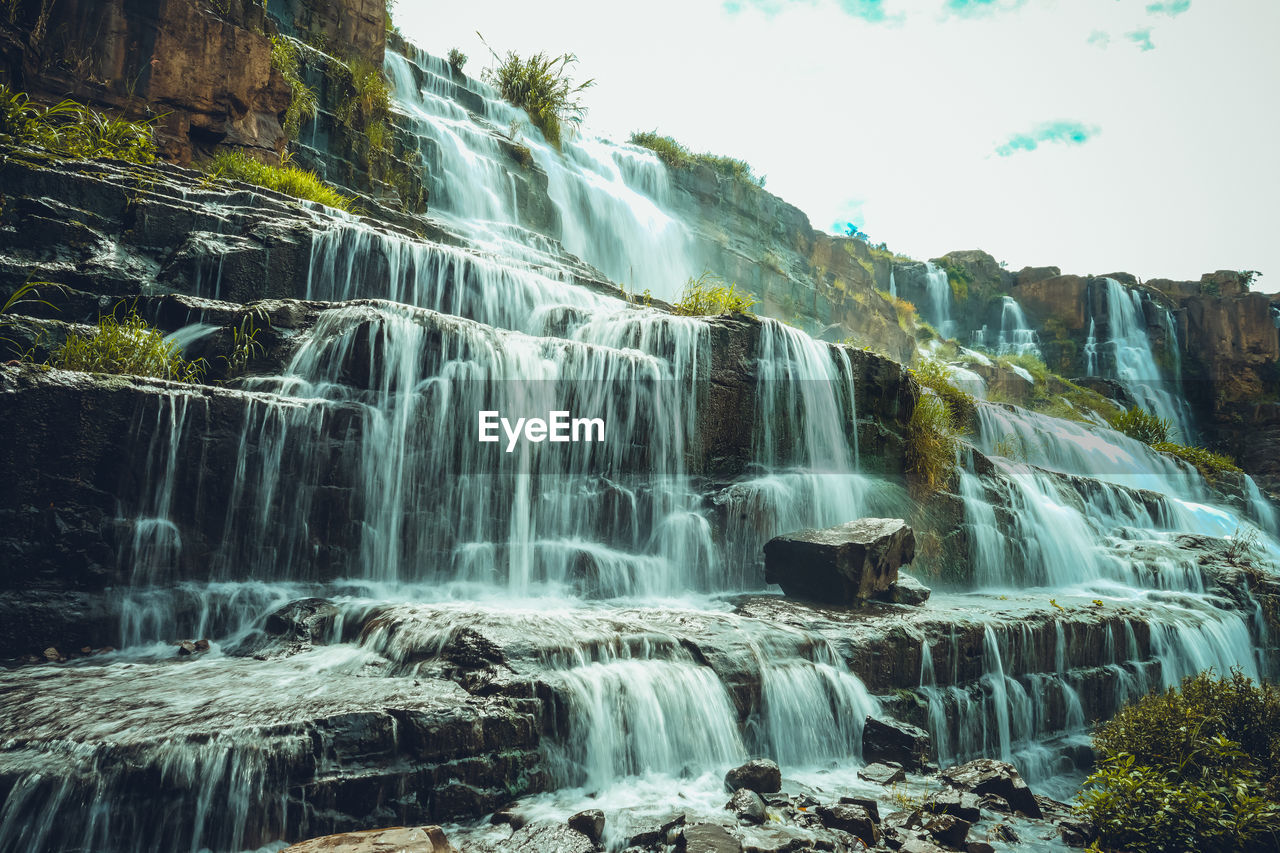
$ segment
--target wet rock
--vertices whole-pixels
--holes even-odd
[[[901,519],[865,518],[822,530],[802,530],[774,538],[765,545],[766,581],[780,585],[789,596],[830,604],[849,605],[886,593],[897,580],[899,567],[911,562],[915,554],[915,537],[910,527]]]
[[[926,731],[916,726],[892,720],[883,720],[868,715],[864,729],[862,741],[863,757],[869,762],[894,762],[908,770],[921,770],[927,763],[930,747],[930,737]]]
[[[980,798],[975,794],[953,790],[944,790],[930,798],[923,806],[924,810],[936,814],[945,814],[955,816],[972,824],[980,819]]]
[[[543,824],[530,824],[518,829],[501,849],[506,853],[548,853],[553,850],[557,853],[593,853],[597,845],[581,832],[565,825]]]
[[[628,847],[634,847],[649,848],[675,842],[675,837],[686,822],[686,816],[683,812],[630,836],[628,840]]]
[[[941,775],[944,782],[963,791],[968,791],[978,794],[992,794],[1004,798],[1014,811],[1033,818],[1042,818],[1042,810],[1035,797],[1018,772],[1012,765],[990,759],[980,759],[945,770]]]
[[[528,819],[513,806],[508,806],[494,812],[490,819],[490,823],[494,825],[499,825],[506,824],[511,826],[514,830],[518,830],[522,828],[528,823]]]
[[[980,807],[984,809],[1002,814],[1011,814],[1014,810],[1007,800],[1002,797],[991,794],[985,794],[980,797]]]
[[[742,842],[725,828],[717,824],[697,823],[683,828],[676,843],[677,853],[743,853]]]
[[[338,613],[338,608],[327,599],[319,598],[308,598],[291,602],[270,614],[264,625],[264,629],[267,634],[288,641],[307,644],[322,642]]]
[[[944,846],[953,847],[961,847],[964,843],[971,826],[970,822],[949,814],[941,814],[925,822],[923,828],[931,837]]]
[[[1074,847],[1086,847],[1097,838],[1097,828],[1093,823],[1081,817],[1072,806],[1038,794],[1035,798],[1042,811],[1044,819],[1052,823],[1058,828],[1064,843]]]
[[[1013,828],[1006,824],[998,823],[990,831],[988,837],[1000,841],[1013,844],[1019,843],[1021,839],[1017,832]]]
[[[55,647],[48,647],[43,652],[43,656],[46,661],[55,662],[66,660]]]
[[[903,572],[899,572],[897,581],[891,585],[887,591],[879,596],[881,600],[893,603],[915,606],[923,604],[931,596],[931,590],[914,577]]]
[[[969,841],[964,849],[968,853],[996,853],[995,848],[989,843],[981,841]]]
[[[877,762],[869,764],[857,772],[858,778],[883,785],[889,785],[905,781],[906,773],[900,765]]]
[[[871,797],[849,796],[840,797],[839,803],[843,805],[856,805],[866,809],[876,823],[880,823],[879,807],[877,801]]]
[[[899,853],[945,853],[944,849],[932,842],[919,838],[909,838],[903,842],[899,848]]]
[[[880,839],[879,828],[869,812],[860,806],[850,805],[820,806],[814,811],[827,828],[841,830],[856,836],[869,846],[874,846]]]
[[[724,778],[727,791],[736,791],[742,787],[760,794],[768,794],[778,792],[781,788],[781,771],[776,763],[767,759],[756,759],[729,771]]]
[[[598,809],[589,809],[574,814],[569,818],[567,823],[569,827],[581,833],[597,845],[601,844],[605,823],[605,815],[603,811]]]
[[[410,828],[400,827],[339,834],[310,839],[288,847],[284,853],[457,853],[439,826],[423,826]]]
[[[759,794],[754,791],[744,788],[739,788],[724,807],[737,816],[740,821],[753,824],[763,823],[767,816],[765,804]]]

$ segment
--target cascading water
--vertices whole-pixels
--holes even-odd
[[[996,351],[1000,355],[1030,355],[1040,359],[1041,354],[1037,335],[1016,299],[1009,295],[1002,298],[1001,325]]]
[[[8,722],[1,726],[0,783],[11,791],[0,814],[0,851],[52,848],[238,850],[327,826],[347,771],[394,777],[413,749],[437,749],[438,720],[497,694],[544,708],[537,760],[551,791],[528,807],[558,814],[631,802],[637,789],[664,807],[722,809],[724,770],[751,755],[777,758],[786,775],[841,791],[860,764],[864,718],[891,709],[893,688],[918,688],[940,764],[983,755],[1012,759],[1037,783],[1069,772],[1086,725],[1142,692],[1209,666],[1260,675],[1258,608],[1229,602],[1178,540],[1187,534],[1219,540],[1260,527],[1258,562],[1280,560],[1271,508],[1254,485],[1244,507],[1225,507],[1194,470],[1114,432],[979,402],[973,443],[993,465],[968,452],[957,485],[969,571],[920,608],[824,613],[766,594],[760,546],[778,533],[912,510],[902,486],[865,472],[858,439],[879,429],[859,416],[852,355],[784,324],[762,320],[742,367],[754,410],[726,415],[707,412],[714,336],[736,321],[688,318],[630,305],[602,286],[589,264],[633,288],[669,296],[691,272],[686,224],[671,212],[667,171],[651,153],[587,137],[548,146],[522,115],[433,56],[387,54],[397,103],[428,147],[433,198],[448,245],[403,236],[347,216],[316,214],[307,290],[309,321],[289,332],[280,368],[199,393],[163,385],[137,415],[137,488],[117,508],[130,530],[120,557],[131,573],[120,590],[119,651],[43,674],[34,688],[22,669],[0,673]],[[604,421],[605,442],[477,441],[478,412],[533,418],[560,411]],[[1161,394],[1134,295],[1117,286],[1108,342],[1124,382]],[[725,483],[695,467],[705,418],[750,419],[744,473]],[[391,746],[371,735],[354,757],[331,744],[335,727],[356,716],[374,732],[385,708],[406,708],[393,714]],[[283,607],[319,614],[313,635],[282,652],[263,638]],[[1003,303],[1000,351],[1034,352],[1035,336],[1016,301]],[[945,270],[928,266],[929,320],[953,336],[952,294]],[[551,210],[534,210],[511,150],[521,144],[546,178]],[[871,656],[919,642],[921,667],[891,684]],[[475,713],[484,749],[506,762],[517,724]],[[124,805],[141,778],[160,783],[171,806],[153,821],[147,804]],[[214,640],[207,656],[177,663],[163,642],[183,635]],[[235,436],[220,477],[206,477],[213,432]],[[386,802],[401,805],[419,795],[392,777]]]
[[[1100,375],[1104,368],[1131,393],[1144,408],[1169,422],[1183,443],[1193,443],[1195,434],[1189,405],[1180,394],[1180,361],[1176,330],[1167,309],[1159,308],[1163,315],[1162,324],[1168,336],[1168,346],[1173,354],[1172,376],[1166,378],[1157,364],[1145,322],[1141,291],[1126,287],[1114,279],[1104,278],[1103,283],[1109,331],[1105,364],[1098,363],[1095,327],[1092,317],[1086,352],[1088,375]]]

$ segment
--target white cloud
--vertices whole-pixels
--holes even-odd
[[[957,16],[944,0],[883,0],[883,15],[849,14],[838,0],[772,1],[766,10],[744,0],[736,13],[719,0],[652,0],[642,6],[568,0],[537,3],[484,0],[419,8],[402,1],[395,18],[409,38],[437,55],[456,45],[472,56],[469,73],[484,66],[487,52],[473,35],[478,29],[497,50],[576,52],[581,73],[598,81],[587,93],[588,129],[619,139],[636,129],[660,129],[691,146],[746,159],[768,178],[768,189],[802,208],[820,229],[859,212],[871,237],[917,257],[933,257],[952,249],[982,247],[1011,265],[1056,264],[1080,274],[1125,269],[1145,277],[1193,278],[1217,268],[1260,269],[1280,281],[1280,221],[1272,200],[1280,195],[1280,165],[1270,149],[1280,132],[1280,57],[1269,48],[1268,34],[1280,28],[1280,5],[1271,0],[1218,0],[1173,13],[1143,0],[1037,0],[1001,3],[990,14]],[[1017,134],[1065,116],[1100,131],[1083,146],[1045,145],[1009,158],[992,154]],[[1154,50],[1140,50],[1123,35],[1149,28]]]

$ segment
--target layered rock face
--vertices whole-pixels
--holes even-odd
[[[218,4],[177,0],[160,0],[139,4],[120,2],[30,2],[17,3],[17,13],[5,30],[3,57],[12,86],[42,100],[54,103],[69,95],[90,103],[118,109],[130,116],[156,118],[161,151],[167,158],[187,164],[197,148],[226,143],[276,156],[285,142],[280,119],[289,104],[292,92],[279,71],[272,68],[269,32],[274,30],[261,5],[241,0]]]

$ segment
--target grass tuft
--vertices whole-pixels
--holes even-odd
[[[942,397],[925,391],[920,397],[908,423],[906,434],[906,470],[915,477],[924,494],[930,494],[941,489],[949,479],[955,468],[959,439],[954,423],[954,415],[947,403]]]
[[[743,160],[709,152],[695,153],[670,136],[659,135],[656,131],[632,132],[629,143],[652,150],[670,169],[687,169],[699,164],[705,165],[725,177],[759,187],[765,186],[765,177],[756,175],[750,164]]]
[[[681,297],[673,306],[673,311],[678,314],[688,316],[711,316],[735,313],[752,314],[751,308],[756,304],[756,300],[748,293],[737,291],[734,283],[726,284],[724,279],[709,272],[705,272],[696,279],[689,278]]]
[[[581,93],[594,84],[592,79],[575,84],[570,74],[570,67],[578,61],[572,52],[554,56],[541,52],[525,58],[511,50],[501,58],[490,49],[497,64],[482,71],[483,79],[497,90],[502,98],[514,106],[524,110],[549,144],[560,149],[566,125],[576,129],[587,112],[580,99]]]
[[[262,163],[247,156],[242,150],[220,152],[207,167],[208,174],[215,179],[235,180],[256,185],[298,198],[312,201],[345,211],[351,211],[353,199],[340,193],[322,180],[313,172],[290,165],[275,166]]]
[[[5,84],[0,84],[0,147],[38,149],[62,158],[83,159],[107,157],[139,164],[152,164],[156,158],[152,123],[154,119],[136,122],[94,110],[71,100],[47,107],[32,102],[26,94],[14,90]]]
[[[203,359],[188,361],[182,357],[179,345],[173,341],[167,341],[161,332],[153,328],[132,309],[119,321],[113,313],[101,316],[96,330],[90,334],[73,332],[52,352],[48,363],[52,367],[83,372],[147,376],[189,383],[202,382],[207,366]]]
[[[302,79],[299,54],[295,45],[287,38],[280,36],[272,36],[271,65],[280,72],[291,88],[292,96],[284,117],[283,128],[286,136],[290,141],[297,138],[303,123],[314,118],[318,107],[317,95]]]

